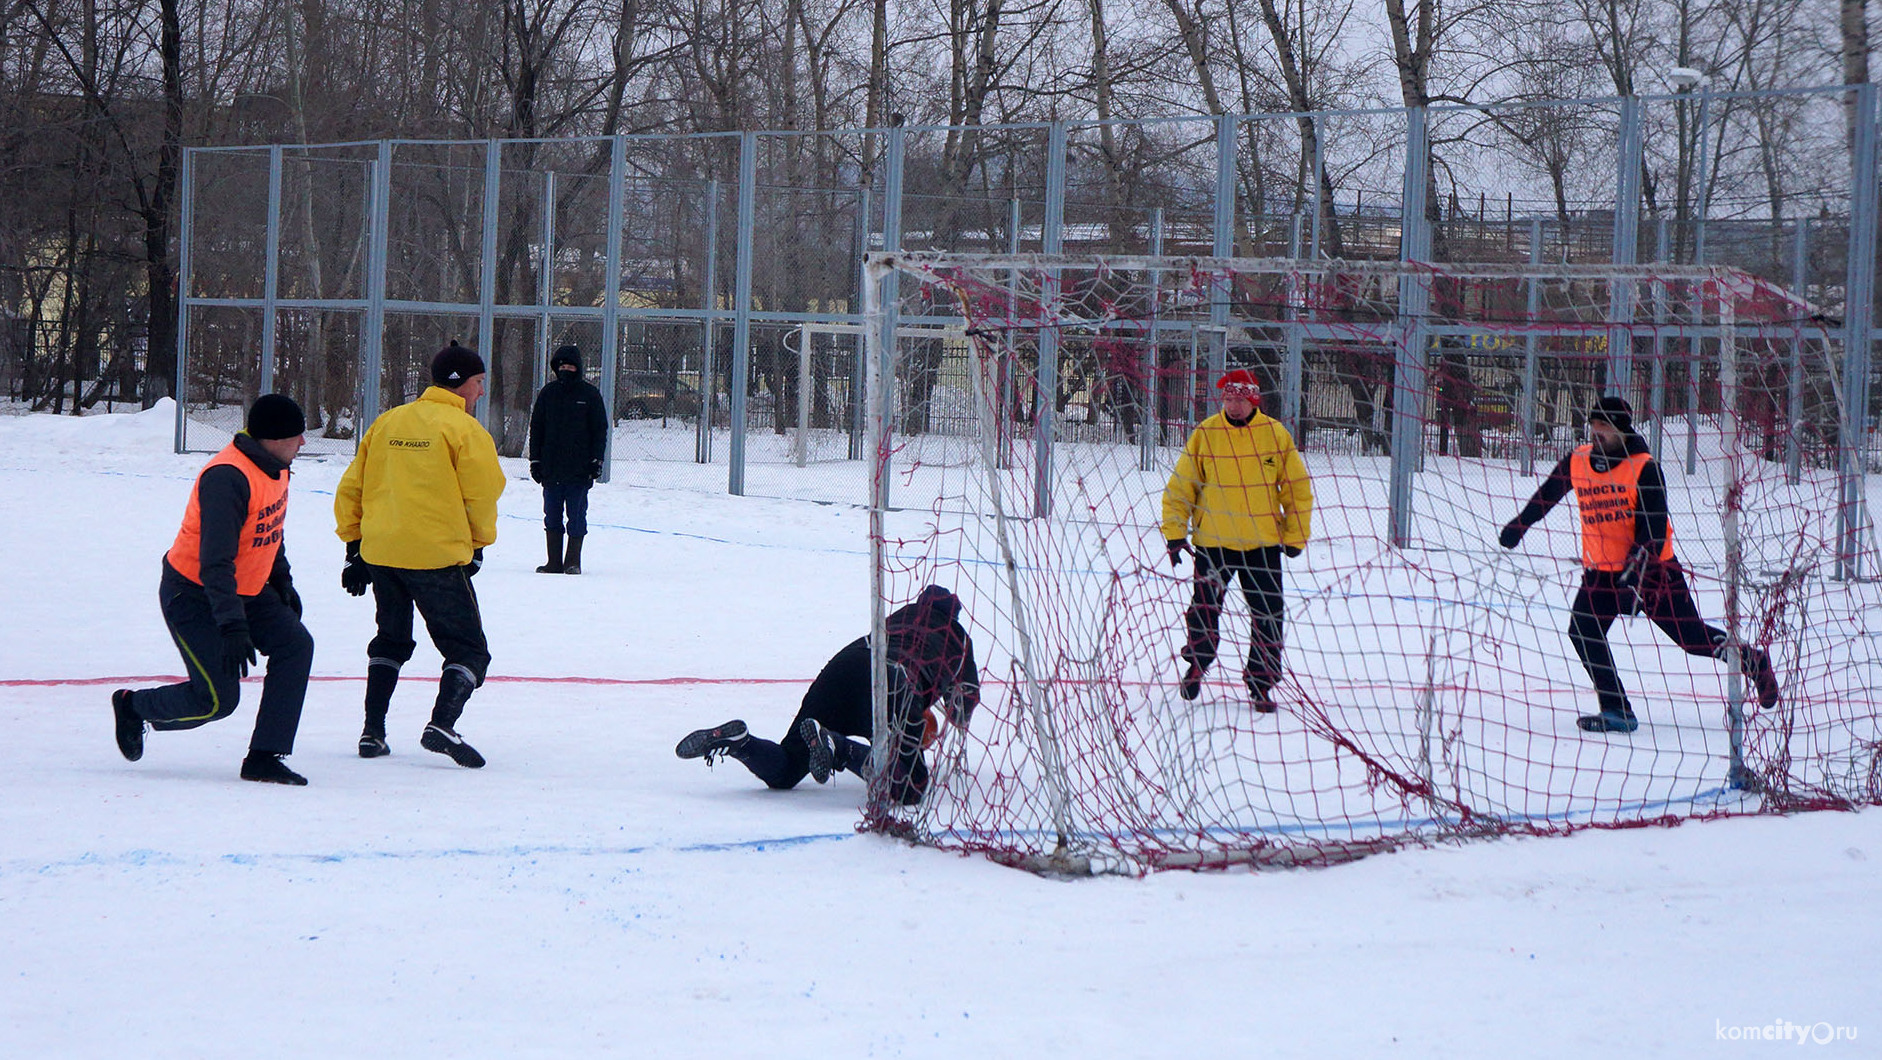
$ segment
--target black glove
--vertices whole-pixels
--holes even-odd
[[[1185,553],[1189,551],[1189,546],[1186,538],[1167,539],[1166,545],[1169,561],[1172,568],[1179,566]]]
[[[590,462],[589,469],[589,477],[594,480],[598,481],[603,472],[603,461],[600,459],[595,459]]]
[[[476,575],[483,564],[483,548],[478,548],[474,550],[472,559],[466,566],[467,577]]]
[[[1502,530],[1498,539],[1501,546],[1506,549],[1513,549],[1521,540],[1528,528],[1517,520],[1512,519]]]
[[[283,578],[271,583],[280,598],[294,613],[298,619],[303,616],[303,603],[290,578]]]
[[[233,624],[221,629],[224,672],[229,676],[238,678],[247,676],[250,668],[257,660],[257,655],[246,624]]]
[[[544,483],[544,467],[542,461],[532,461],[529,464],[529,471],[531,479],[538,484]]]
[[[1281,546],[1284,553],[1288,558],[1297,558],[1303,554],[1303,549],[1298,546],[1284,544]]]
[[[358,597],[364,595],[371,583],[370,568],[360,555],[360,543],[356,541],[347,543],[345,564],[342,569],[341,582],[343,589],[350,595]]]
[[[1642,602],[1641,593],[1643,575],[1650,560],[1647,550],[1638,544],[1631,548],[1625,565],[1616,576],[1615,581],[1621,604],[1621,613],[1628,614],[1640,611]]]

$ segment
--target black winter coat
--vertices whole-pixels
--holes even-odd
[[[584,484],[594,480],[607,449],[608,417],[600,390],[574,373],[560,373],[539,392],[533,407],[529,443],[532,475],[545,483]]]
[[[979,700],[979,677],[971,639],[958,620],[962,601],[943,587],[930,585],[921,592],[915,602],[891,612],[886,621],[888,659],[905,667],[917,704],[924,708],[945,697],[950,701],[951,721],[965,727]]]

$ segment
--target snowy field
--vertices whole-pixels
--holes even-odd
[[[777,736],[817,668],[868,623],[865,513],[854,507],[724,495],[722,478],[695,492],[638,486],[632,459],[596,490],[583,578],[540,577],[539,493],[514,461],[497,543],[479,580],[495,662],[459,728],[492,762],[474,773],[416,748],[433,686],[408,678],[393,706],[391,758],[364,762],[354,755],[371,606],[341,593],[330,500],[343,457],[297,461],[287,541],[318,648],[294,766],[311,780],[300,790],[237,781],[258,681],[235,718],[187,733],[152,734],[142,762],[123,762],[112,743],[108,691],[180,672],[155,604],[157,570],[203,456],[170,454],[173,419],[162,411],[84,418],[0,415],[0,537],[11,560],[0,599],[0,1055],[28,1057],[415,1056],[1733,1056],[1814,1053],[1882,1056],[1882,811],[1747,819],[1406,851],[1328,870],[1054,881],[853,831],[861,788],[852,778],[770,793],[737,766],[677,761],[671,746],[687,730],[737,716]],[[424,645],[406,673],[428,676],[438,660]],[[770,468],[753,476],[780,493],[789,472]]]

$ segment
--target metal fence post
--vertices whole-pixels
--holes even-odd
[[[172,396],[176,406],[173,449],[178,455],[186,451],[187,420],[185,414],[187,398],[188,360],[188,324],[192,285],[194,202],[194,172],[195,148],[184,148],[180,162],[179,183],[179,263],[177,281],[175,376]]]
[[[705,201],[706,227],[703,286],[703,360],[700,384],[701,408],[696,428],[695,449],[695,463],[710,463],[712,456],[711,424],[716,410],[716,395],[714,391],[716,364],[717,261],[719,245],[719,213],[720,183],[716,178],[705,182]]]
[[[538,301],[544,308],[540,315],[536,357],[531,373],[532,391],[537,393],[547,382],[547,361],[551,353],[553,320],[548,307],[552,304],[556,233],[555,216],[557,208],[557,174],[553,170],[546,173],[542,204],[543,214],[541,235],[542,245],[542,263],[538,278]],[[604,401],[604,408],[611,403]]]
[[[739,176],[736,244],[734,326],[730,391],[731,432],[728,459],[729,464],[728,493],[743,496],[745,489],[747,391],[749,372],[753,257],[755,229],[756,133],[747,131],[739,133]]]
[[[1792,486],[1801,483],[1801,448],[1798,437],[1803,424],[1803,339],[1799,333],[1789,340],[1787,357],[1786,454],[1787,480]],[[1807,301],[1808,219],[1800,218],[1794,222],[1792,276],[1792,291],[1800,301]]]
[[[1062,275],[1054,270],[1043,277],[1041,295],[1041,328],[1037,344],[1038,354],[1037,389],[1035,422],[1034,515],[1040,518],[1049,516],[1052,509],[1052,469],[1054,436],[1056,427],[1060,338],[1055,317],[1062,288]],[[1049,126],[1045,205],[1042,232],[1042,251],[1047,255],[1061,254],[1063,247],[1063,226],[1066,171],[1067,136],[1064,122],[1054,122]]]
[[[1212,254],[1220,259],[1234,257],[1234,244],[1236,152],[1238,126],[1232,116],[1224,114],[1216,117],[1216,145],[1217,151],[1212,226]],[[1210,299],[1210,340],[1208,368],[1212,376],[1218,376],[1227,369],[1227,327],[1230,314],[1231,284],[1225,276],[1212,280]],[[1189,389],[1193,402],[1196,381],[1192,376]]]
[[[867,338],[860,332],[855,339],[855,353],[851,370],[851,421],[848,433],[848,460],[863,459],[868,426],[864,397],[867,375]],[[866,261],[873,229],[871,189],[867,185],[857,188],[858,204],[857,232],[858,298],[855,304],[860,310],[870,282]]]
[[[1642,161],[1641,100],[1631,94],[1621,100],[1611,263],[1619,267],[1637,264],[1640,185]],[[1627,397],[1633,388],[1633,318],[1637,300],[1633,281],[1619,278],[1610,281],[1607,384],[1604,393]]]
[[[602,309],[601,387],[604,407],[610,411],[610,429],[605,433],[607,449],[604,458],[604,479],[611,479],[613,447],[613,422],[622,414],[617,405],[617,379],[619,352],[619,322],[626,181],[627,177],[626,138],[618,135],[611,139],[609,194],[605,248],[604,302]]]
[[[1160,341],[1159,327],[1161,270],[1150,271],[1150,298],[1148,332],[1145,353],[1142,361],[1144,376],[1142,391],[1145,408],[1139,424],[1139,468],[1145,472],[1156,468],[1156,451],[1162,432],[1161,416]],[[1151,210],[1149,250],[1153,257],[1162,257],[1165,237],[1165,220],[1163,207],[1156,207]]]
[[[879,352],[876,366],[879,382],[874,389],[880,393],[878,448],[874,457],[882,469],[875,482],[873,503],[879,510],[887,510],[891,500],[888,441],[897,427],[896,368],[900,304],[900,272],[890,268],[874,293],[881,299],[879,307]],[[882,251],[891,253],[900,249],[904,205],[906,129],[898,123],[888,131],[885,163],[886,175],[883,204]]]
[[[1846,268],[1846,298],[1844,340],[1844,402],[1839,438],[1838,580],[1853,580],[1861,576],[1860,536],[1864,511],[1864,451],[1866,438],[1877,246],[1877,90],[1873,82],[1855,86],[1857,113],[1852,163],[1851,219]]]
[[[1301,256],[1305,216],[1297,210],[1292,219],[1289,256],[1296,261],[1287,283],[1287,303],[1284,314],[1287,325],[1287,337],[1282,385],[1282,422],[1298,438],[1301,425],[1301,401],[1304,371],[1303,358],[1303,331],[1300,325],[1300,309],[1302,297],[1301,281],[1298,260]]]
[[[380,140],[372,176],[371,226],[366,283],[368,292],[364,344],[364,361],[361,371],[358,420],[355,432],[356,446],[380,411],[383,386],[385,322],[388,259],[391,169],[391,142]]]
[[[1532,327],[1525,333],[1521,409],[1519,420],[1523,438],[1524,470],[1526,475],[1533,474],[1537,446],[1536,427],[1536,410],[1538,402],[1538,336]],[[1539,276],[1533,274],[1526,284],[1527,321],[1532,325],[1538,320],[1541,300],[1541,282]],[[1535,268],[1542,263],[1542,223],[1540,218],[1531,218],[1529,222],[1529,264]]]
[[[273,144],[269,149],[268,212],[265,231],[265,249],[264,298],[258,394],[274,393],[277,348],[277,306],[279,275],[280,225],[282,186],[282,146]]]
[[[1425,391],[1427,333],[1425,320],[1431,296],[1428,279],[1407,269],[1399,281],[1400,336],[1393,381],[1393,415],[1389,499],[1389,534],[1394,547],[1409,547],[1412,537],[1414,475],[1423,445],[1422,403]],[[1427,113],[1424,107],[1407,108],[1407,144],[1401,212],[1401,263],[1429,262],[1431,231],[1426,213],[1428,169]]]
[[[501,142],[495,139],[487,139],[485,143],[485,166],[482,209],[481,263],[479,277],[479,302],[477,348],[489,369],[498,369],[496,351],[493,347],[495,291],[497,264],[497,237],[500,190]],[[482,410],[470,410],[488,430],[492,427],[496,403],[488,398],[486,390],[486,397],[480,402]]]

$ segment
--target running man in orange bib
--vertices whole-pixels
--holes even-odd
[[[1643,613],[1684,651],[1693,655],[1724,659],[1729,639],[1727,633],[1702,621],[1674,551],[1663,477],[1644,440],[1633,430],[1630,407],[1624,399],[1612,396],[1599,399],[1588,414],[1592,443],[1580,445],[1558,463],[1521,512],[1500,532],[1499,543],[1510,549],[1572,489],[1581,514],[1584,576],[1571,610],[1569,638],[1597,690],[1599,711],[1577,719],[1584,731],[1632,733],[1639,723],[1616,671],[1606,634],[1617,615]],[[1765,710],[1776,705],[1780,693],[1767,651],[1749,646],[1740,648],[1741,665]]]
[[[208,462],[192,488],[182,527],[163,561],[159,593],[161,612],[186,666],[185,682],[139,691],[120,689],[112,695],[117,744],[125,759],[137,761],[143,756],[146,724],[159,731],[193,728],[228,716],[238,704],[240,683],[260,652],[268,661],[249,750],[239,774],[245,780],[304,786],[307,781],[280,761],[293,750],[313,657],[314,643],[301,621],[302,607],[283,548],[290,465],[304,444],[305,415],[292,398],[274,393],[260,397],[248,411],[246,428]]]

